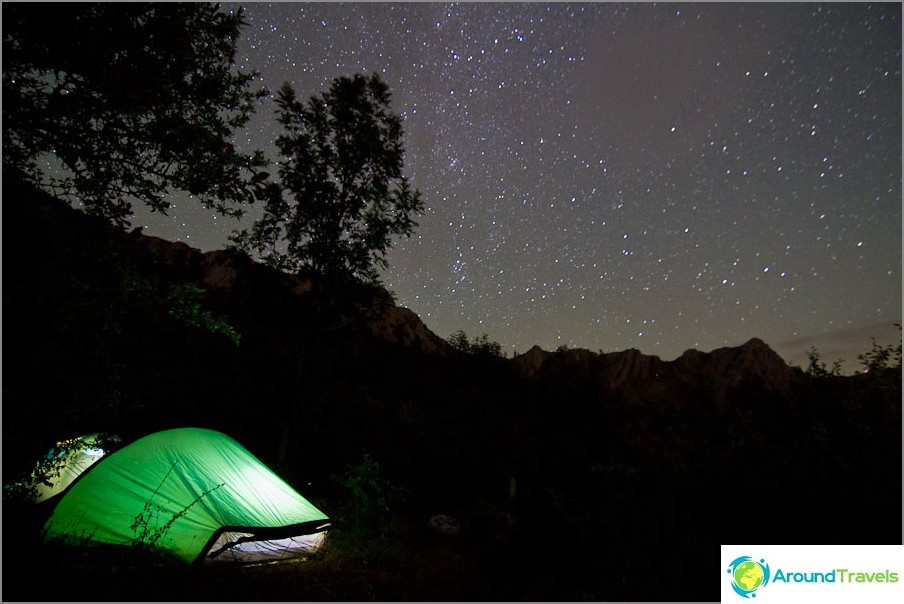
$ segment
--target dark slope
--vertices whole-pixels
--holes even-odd
[[[604,355],[580,349],[549,353],[536,348],[514,359],[457,353],[382,291],[280,273],[229,251],[202,253],[182,244],[117,230],[6,179],[3,184],[3,466],[6,479],[62,438],[103,429],[128,439],[169,427],[195,425],[227,431],[335,518],[335,549],[302,571],[318,580],[292,589],[290,575],[235,574],[237,599],[716,599],[714,584],[687,580],[716,571],[719,544],[751,538],[758,542],[811,543],[814,534],[827,543],[901,543],[900,375],[813,379],[787,366],[762,340],[706,353],[692,350],[670,363],[632,350]],[[380,463],[376,495],[351,491],[342,476],[366,454]],[[363,510],[389,491],[402,495],[364,529],[356,522]],[[462,525],[456,536],[434,534],[426,526],[431,515],[452,514]],[[206,599],[213,583],[193,574],[179,599]],[[110,569],[99,562],[73,581],[96,584]],[[26,586],[11,567],[4,577],[10,600]],[[26,523],[7,542],[37,542]],[[90,599],[114,599],[130,595],[121,585]],[[241,334],[239,346],[216,328],[225,323]],[[210,313],[199,328],[186,302]],[[197,301],[183,289],[187,283],[202,288]],[[141,599],[172,599],[151,589]],[[6,507],[4,528],[10,525],[14,507]]]

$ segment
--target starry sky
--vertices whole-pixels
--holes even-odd
[[[395,240],[383,284],[442,338],[462,329],[471,337],[486,334],[509,354],[565,346],[608,352],[635,348],[670,361],[691,347],[706,351],[759,337],[799,365],[808,345],[835,341],[826,361],[844,344],[868,351],[871,337],[896,342],[901,314],[902,101],[900,4],[361,3],[245,4],[246,27],[239,42],[237,66],[261,72],[261,84],[272,91],[288,80],[302,99],[325,91],[334,76],[379,72],[393,94],[392,109],[404,117],[405,171],[427,206],[411,239]],[[174,196],[168,217],[135,214],[146,233],[183,241],[204,251],[224,247],[236,221],[216,217],[189,199]],[[275,104],[268,99],[234,143],[245,151],[260,147],[277,162]]]

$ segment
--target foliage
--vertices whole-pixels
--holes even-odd
[[[97,284],[79,284],[83,290],[78,297],[87,307],[81,315],[85,316],[89,313],[100,313],[103,330],[117,335],[123,328],[123,323],[130,314],[143,307],[151,311],[165,310],[168,316],[182,324],[225,336],[238,347],[241,336],[223,317],[203,308],[204,289],[192,283],[171,284],[159,279],[146,277],[129,260],[121,260],[112,266],[104,287],[97,291],[93,291]],[[98,303],[98,299],[106,299],[106,304]]]
[[[257,251],[265,262],[285,270],[312,269],[322,274],[350,275],[367,282],[378,282],[377,269],[387,267],[386,254],[394,235],[409,236],[416,225],[413,217],[424,211],[419,191],[412,189],[403,173],[402,119],[391,111],[388,87],[376,73],[369,78],[361,75],[334,79],[328,91],[305,102],[298,100],[292,87],[287,83],[279,90],[277,120],[287,130],[275,142],[284,159],[279,168],[280,186],[272,184],[264,190],[264,216],[254,224],[251,231],[243,230],[231,238],[244,251]]]
[[[806,351],[809,363],[805,373],[812,377],[818,377],[841,376],[841,370],[842,360],[838,359],[833,362],[831,369],[828,369],[826,365],[821,359],[820,354],[815,346]]]
[[[881,347],[872,337],[872,347],[870,351],[856,355],[858,360],[864,368],[864,373],[871,375],[876,380],[885,380],[890,373],[901,370],[902,346],[900,339],[897,345],[889,344]],[[842,359],[835,360],[829,369],[821,359],[818,349],[814,346],[806,352],[809,363],[805,373],[813,377],[819,377],[838,376],[842,375],[841,369]],[[896,323],[896,327],[901,331],[901,325]]]
[[[19,385],[4,391],[10,417],[22,425],[40,426],[38,433],[31,430],[10,437],[19,442],[6,456],[11,471],[30,466],[37,456],[26,451],[59,438],[56,434],[86,433],[100,429],[120,433],[133,429],[135,419],[168,403],[151,394],[147,384],[137,381],[137,375],[159,373],[163,359],[184,358],[185,351],[172,346],[187,342],[207,342],[218,350],[239,343],[240,336],[221,314],[211,312],[200,296],[200,288],[154,273],[155,260],[124,245],[111,245],[91,237],[79,237],[78,245],[39,246],[38,261],[29,265],[28,274],[33,281],[12,280],[4,295],[4,327],[6,340],[19,352],[17,360],[9,359]],[[189,367],[198,361],[188,359],[179,364]]]
[[[858,359],[864,367],[866,373],[875,387],[883,394],[891,396],[895,400],[900,400],[901,391],[902,347],[900,336],[901,324],[895,324],[899,331],[899,341],[897,345],[890,345],[881,346],[876,343],[875,339],[872,340],[872,347],[870,351],[858,355]]]
[[[404,501],[407,494],[405,490],[390,483],[382,474],[379,463],[366,452],[359,463],[350,466],[343,475],[332,477],[337,483],[351,491],[353,511],[352,533],[360,535],[363,530],[383,530],[386,515],[390,510],[392,504]]]
[[[470,343],[467,334],[462,330],[458,330],[449,336],[447,343],[455,349],[464,352],[470,352]]]
[[[203,308],[204,289],[192,283],[171,284],[157,278],[145,277],[136,265],[124,258],[112,266],[106,283],[110,290],[91,291],[92,285],[86,283],[85,292],[77,298],[87,301],[88,306],[101,306],[85,312],[101,312],[104,330],[118,334],[123,328],[123,320],[141,307],[145,307],[152,311],[165,309],[168,316],[182,324],[225,336],[238,347],[241,336],[223,317]],[[107,304],[98,304],[97,299],[107,299]]]
[[[202,308],[202,298],[205,290],[199,286],[189,283],[173,286],[167,295],[168,311],[169,315],[185,324],[203,329],[212,333],[218,333],[226,336],[238,347],[241,335],[223,318],[209,311]]]
[[[872,338],[872,347],[870,351],[856,356],[868,373],[875,373],[882,372],[889,369],[901,369],[902,353],[902,344],[899,336],[899,343],[895,346],[891,345],[881,346],[876,343],[875,338]],[[895,324],[899,331],[900,337],[901,324]]]
[[[449,336],[447,343],[455,349],[470,354],[485,355],[501,357],[505,357],[501,344],[497,342],[489,340],[489,336],[485,333],[480,336],[476,336],[469,341],[467,334],[462,330],[458,330]]]
[[[3,7],[3,169],[21,172],[28,181],[119,225],[128,224],[134,199],[163,214],[170,205],[165,196],[172,189],[191,192],[204,206],[235,217],[263,188],[264,173],[257,172],[268,163],[260,152],[240,154],[229,141],[236,129],[243,127],[266,91],[249,88],[257,75],[234,68],[235,44],[244,20],[240,9],[232,14],[220,12],[219,5],[196,3],[65,3],[49,9],[33,3],[12,3]]]
[[[14,480],[3,486],[4,499],[28,502],[34,501],[38,494],[38,485],[42,484],[51,488],[60,478],[69,454],[84,447],[81,437],[77,437],[58,442],[48,453],[37,460],[29,475]],[[119,442],[119,438],[109,434],[99,434],[95,439],[93,446],[109,452],[117,447]]]
[[[135,534],[132,543],[133,547],[153,551],[159,550],[165,537],[177,520],[183,516],[196,504],[207,495],[219,488],[223,487],[225,483],[218,484],[203,492],[179,511],[171,513],[163,506],[154,502],[159,490],[169,477],[177,464],[173,464],[161,481],[157,488],[136,517],[130,528]],[[169,512],[169,518],[161,524],[161,521],[166,517],[161,515]]]

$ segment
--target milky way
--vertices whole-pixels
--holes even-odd
[[[337,75],[378,72],[391,88],[394,110],[404,116],[407,176],[422,193],[427,209],[412,237],[395,242],[383,280],[401,305],[411,308],[442,338],[461,328],[470,336],[486,334],[509,352],[564,346],[610,351],[632,348],[670,360],[689,348],[708,350],[758,337],[770,344],[865,326],[888,325],[901,320],[901,4],[369,4],[248,4],[237,57],[238,67],[261,72],[261,84],[273,91],[288,80],[302,98],[321,93]],[[138,216],[146,231],[206,250],[223,247],[235,223],[201,210],[192,200],[175,197],[168,218]],[[276,162],[274,103],[269,99],[234,143],[239,147],[263,149]]]

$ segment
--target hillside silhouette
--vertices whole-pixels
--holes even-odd
[[[63,577],[70,594],[89,599],[546,600],[717,600],[713,576],[720,544],[750,538],[765,543],[901,543],[901,368],[875,374],[816,378],[788,365],[760,339],[706,353],[690,349],[672,362],[631,350],[604,354],[581,349],[546,351],[536,347],[514,358],[459,352],[378,287],[285,273],[230,250],[207,252],[109,225],[11,178],[4,178],[3,397],[3,470],[5,479],[23,471],[58,440],[99,431],[116,433],[126,442],[159,430],[190,425],[220,430],[241,442],[334,519],[327,553],[300,565],[221,573],[174,567],[97,549],[74,552],[46,551],[38,536],[45,511],[5,502],[4,599],[31,599],[35,560],[49,576]],[[368,489],[355,489],[366,474]]]

